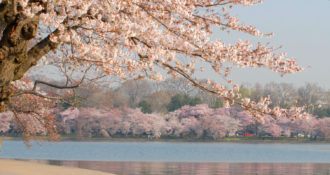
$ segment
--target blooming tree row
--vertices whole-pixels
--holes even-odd
[[[230,108],[223,108],[213,109],[204,104],[194,106],[185,106],[173,112],[166,114],[160,114],[156,113],[146,114],[142,113],[139,108],[134,109],[125,107],[119,108],[102,109],[90,108],[70,108],[57,114],[58,128],[62,134],[73,134],[79,137],[109,137],[115,135],[124,137],[129,135],[139,137],[148,135],[153,137],[168,136],[175,136],[180,137],[191,136],[199,138],[207,137],[216,139],[228,136],[234,136],[240,133],[251,133],[255,135],[267,135],[275,137],[283,136],[306,136],[304,137],[320,136],[330,138],[330,118],[318,119],[310,115],[305,119],[298,118],[293,121],[286,118],[281,118],[277,120],[270,116],[263,117],[263,120],[257,120],[250,116],[249,112],[240,110],[234,107]],[[0,132],[5,133],[9,131],[12,132],[15,130],[16,123],[12,122],[13,114],[8,113],[1,113],[0,128]],[[43,134],[45,131],[39,129],[38,134]]]

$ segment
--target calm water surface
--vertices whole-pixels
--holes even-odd
[[[32,147],[27,148],[23,142],[19,141],[4,141],[2,147],[2,152],[0,152],[0,158],[27,159],[38,159],[39,162],[64,166],[71,166],[97,170],[119,174],[330,174],[330,144],[252,144],[230,143],[175,143],[153,142],[72,142],[52,143],[46,142],[32,143]]]

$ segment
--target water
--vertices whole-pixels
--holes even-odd
[[[23,142],[19,141],[4,141],[0,154],[0,158],[25,159],[37,159],[44,163],[93,169],[120,174],[330,174],[330,144],[252,144],[230,143],[174,143],[152,142],[69,142],[55,143],[43,142],[37,143],[33,142],[32,147],[27,148]]]
[[[78,160],[101,161],[130,161],[153,162],[264,162],[268,162],[272,163],[277,162],[281,162],[296,163],[300,162],[305,163],[330,163],[330,144],[252,144],[230,143],[175,143],[153,142],[70,142],[52,143],[46,142],[32,143],[32,147],[28,148],[22,141],[3,141],[2,151],[0,154],[0,158],[29,159],[64,160]]]

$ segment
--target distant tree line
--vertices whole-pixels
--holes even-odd
[[[98,108],[103,106],[120,107],[126,106],[127,107],[134,108],[138,107],[141,108],[142,112],[149,113],[155,112],[160,113],[167,113],[180,108],[185,105],[194,106],[198,104],[208,104],[209,107],[214,108],[219,108],[223,106],[220,98],[205,92],[188,84],[184,79],[173,80],[172,78],[165,81],[157,83],[145,80],[128,80],[115,87],[99,88],[101,87],[87,86],[81,87],[76,90],[76,96],[70,97],[71,104],[62,104],[65,108],[72,106],[73,103],[75,107],[94,107]],[[251,85],[244,84],[240,86],[240,91],[243,97],[248,97],[254,100],[270,95],[272,102],[271,106],[278,106],[285,108],[297,103],[299,105],[306,105],[307,111],[319,117],[330,117],[330,90],[326,90],[316,84],[307,83],[303,86],[299,87],[286,83],[276,83],[272,82],[263,85],[259,84]]]

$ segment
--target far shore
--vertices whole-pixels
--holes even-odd
[[[204,139],[196,138],[161,138],[149,140],[146,138],[135,138],[131,137],[125,138],[116,137],[106,138],[83,138],[69,137],[63,136],[57,141],[62,142],[70,141],[73,142],[168,142],[172,143],[176,142],[181,143],[187,142],[206,143],[290,143],[294,144],[305,143],[311,143],[309,144],[316,143],[314,144],[323,143],[330,143],[330,139],[319,139],[315,140],[308,138],[296,138],[282,137],[278,138],[266,137],[227,137],[215,140],[208,138]],[[22,141],[25,139],[22,137],[0,137],[0,139],[5,140],[13,140]],[[38,136],[31,140],[47,141],[50,140],[46,137]]]
[[[98,171],[69,167],[63,167],[59,166],[49,165],[33,162],[24,161],[18,160],[4,159],[0,159],[0,175],[111,175],[113,174]]]

